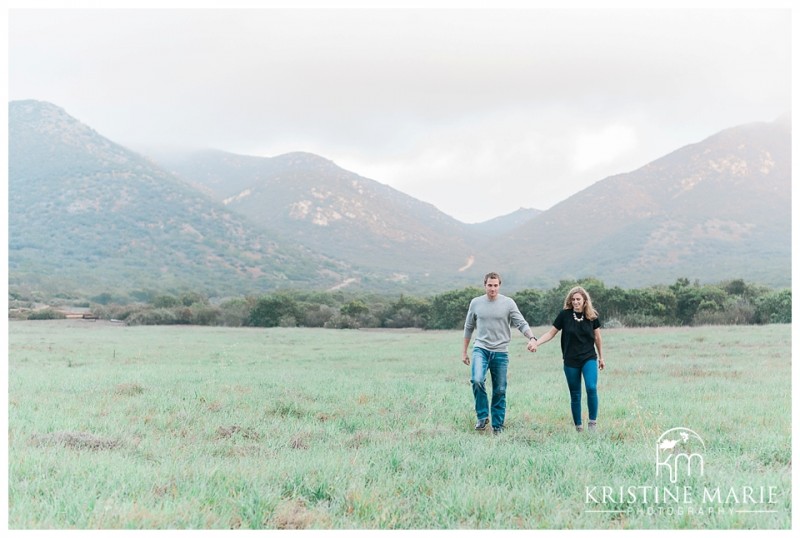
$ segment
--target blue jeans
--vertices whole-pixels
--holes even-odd
[[[488,370],[491,374],[492,386],[491,419],[493,428],[501,428],[505,422],[507,375],[509,358],[507,352],[491,352],[478,347],[473,347],[471,370],[471,382],[475,403],[475,408],[478,420],[482,420],[489,417],[489,409],[485,382]]]
[[[570,393],[572,417],[575,425],[582,425],[581,412],[581,377],[583,377],[587,396],[587,402],[590,422],[596,420],[597,416],[599,402],[597,392],[598,372],[597,359],[590,359],[585,362],[581,368],[570,367],[565,365],[564,371]]]

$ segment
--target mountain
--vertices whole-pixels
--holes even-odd
[[[390,187],[341,168],[331,161],[312,154],[297,152],[270,158],[239,155],[212,150],[159,159],[160,165],[263,228],[272,230],[316,252],[386,273],[401,283],[411,278],[454,283],[465,277],[463,269],[474,252],[475,231],[469,226],[443,213],[430,204],[422,202]]]
[[[671,283],[681,276],[709,282],[740,278],[772,286],[787,286],[790,282],[791,240],[791,124],[788,116],[775,121],[734,127],[677,150],[633,172],[607,177],[546,211],[523,210],[479,224],[463,224],[384,185],[342,169],[320,157],[298,152],[271,158],[249,157],[214,151],[200,152],[161,164],[232,209],[316,251],[386,272],[399,282],[424,281],[445,289],[478,282],[485,271],[499,270],[511,289],[553,286],[560,281],[594,276],[609,284],[627,287]]]
[[[491,238],[505,234],[526,223],[542,213],[541,210],[529,208],[521,208],[509,214],[494,218],[487,221],[470,225],[473,230],[478,233]]]
[[[53,104],[35,101],[17,101],[9,103],[9,285],[60,291],[82,290],[89,292],[143,288],[165,289],[191,287],[199,291],[250,293],[282,286],[332,286],[353,275],[349,266],[301,248],[275,234],[267,234],[252,223],[173,177],[137,154],[106,139]]]
[[[788,116],[772,123],[757,123],[734,127],[677,150],[637,170],[605,178],[546,211],[524,210],[479,224],[463,224],[427,204],[380,183],[343,169],[319,156],[301,152],[265,158],[209,150],[176,157],[145,157],[110,141],[54,105],[35,101],[17,101],[9,103],[9,284],[12,289],[24,287],[62,293],[189,289],[214,295],[258,293],[278,288],[335,289],[349,284],[373,291],[425,294],[480,284],[484,273],[493,269],[503,274],[505,290],[552,286],[561,281],[595,276],[609,285],[628,287],[669,284],[682,277],[710,282],[739,278],[775,287],[791,285],[791,124]]]
[[[486,245],[486,254],[510,275],[527,279],[570,279],[595,276],[607,283],[629,287],[671,282],[682,276],[709,282],[738,278],[775,286],[789,286],[791,270],[791,125],[788,115],[771,123],[755,123],[727,129],[698,143],[685,146],[635,171],[606,178],[571,197],[518,228],[509,237],[530,237],[512,250],[493,250]]]

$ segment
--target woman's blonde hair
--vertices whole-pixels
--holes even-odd
[[[593,320],[598,317],[598,313],[593,307],[591,298],[586,290],[582,287],[576,286],[569,291],[565,298],[564,305],[564,309],[567,310],[572,308],[571,301],[572,296],[576,293],[581,293],[585,303],[583,312],[587,319]]]

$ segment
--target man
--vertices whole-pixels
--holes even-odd
[[[489,272],[484,279],[485,295],[474,298],[470,303],[464,327],[464,343],[462,360],[466,365],[470,365],[468,349],[473,332],[477,329],[472,355],[471,382],[475,403],[477,418],[475,430],[484,431],[490,421],[487,394],[485,385],[487,370],[491,372],[492,384],[491,421],[493,434],[500,434],[504,427],[508,362],[508,346],[511,340],[511,324],[515,327],[531,341],[535,338],[528,324],[520,312],[514,300],[499,293],[501,282],[500,274]]]

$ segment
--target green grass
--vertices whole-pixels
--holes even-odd
[[[791,348],[790,325],[604,330],[606,370],[600,374],[600,431],[578,434],[572,428],[557,339],[530,355],[520,335],[512,341],[506,432],[500,437],[472,431],[474,415],[468,368],[460,362],[461,332],[345,331],[314,329],[246,329],[195,327],[129,327],[101,322],[43,321],[9,323],[9,528],[14,529],[79,528],[159,529],[244,528],[493,529],[742,528],[787,529],[791,527]],[[646,513],[653,504],[618,501],[601,505],[624,512],[590,512],[599,506],[586,502],[585,489],[594,486],[667,485],[655,475],[654,446],[662,431],[685,426],[700,434],[706,443],[705,475],[685,478],[693,488],[772,486],[778,494],[768,513],[730,512],[743,505],[727,503],[721,513],[686,513],[700,506],[671,506],[673,513]]]

